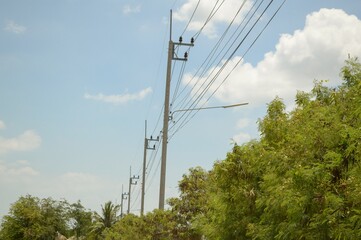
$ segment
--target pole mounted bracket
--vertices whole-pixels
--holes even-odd
[[[149,139],[147,137],[146,140],[146,149],[151,150],[155,150],[155,145],[154,143],[153,147],[149,147],[149,142],[158,142],[159,140],[159,136],[156,136],[158,137],[154,139],[152,135]]]
[[[139,176],[132,175],[134,176],[130,178],[130,184],[135,185],[137,184],[137,181],[135,181],[139,179]]]
[[[181,36],[179,39],[179,42],[172,42],[171,40],[172,49],[171,49],[173,54],[172,55],[172,60],[185,61],[187,61],[189,53],[187,51],[184,53],[184,57],[182,58],[177,55],[174,50],[175,46],[184,46],[193,47],[194,45],[194,38],[191,39],[191,43],[182,43],[183,39]]]

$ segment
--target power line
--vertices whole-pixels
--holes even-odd
[[[216,69],[215,67],[204,81],[195,94],[197,94],[199,90],[203,89],[202,90],[201,92],[194,100],[193,96],[188,102],[189,104],[192,100],[193,101],[190,105],[191,107],[196,105],[196,104],[200,102],[203,97],[207,92],[211,86],[215,81],[220,74],[228,64],[231,58],[232,58],[236,51],[243,43],[253,28],[261,17],[260,15],[257,20],[249,30],[245,37],[243,37],[242,41],[229,57],[227,59],[215,74],[211,79],[209,83],[207,84],[205,88],[202,89],[203,86],[212,75]],[[241,32],[238,34],[237,38],[236,38],[223,56],[224,59],[225,55],[226,55],[234,44],[235,42],[248,24],[263,2],[263,0],[261,3],[256,9],[248,20]],[[187,114],[189,115],[192,113],[184,113],[182,117]],[[218,62],[217,66],[221,63],[222,59]],[[272,2],[273,1],[269,2],[272,3]]]
[[[146,190],[146,194],[147,193],[149,189],[153,182],[157,172],[158,172],[159,166],[160,168],[161,158],[159,158],[156,168],[149,182],[149,184]]]
[[[197,4],[188,22],[181,35],[182,36],[183,36],[188,27],[192,20],[194,16],[194,15],[197,10],[200,3],[200,0],[198,0]]]
[[[193,76],[185,85],[182,90],[180,94],[182,94],[184,90],[186,90],[190,83],[191,83],[201,70],[203,70],[202,71],[198,78],[200,78],[204,75],[211,65],[213,65],[215,61],[219,56],[220,54],[228,44],[244,21],[255,5],[252,5],[252,7],[240,24],[234,32],[220,52],[219,52],[216,57],[212,62],[212,59],[233,24],[235,20],[244,6],[247,0],[244,0],[240,6],[237,12],[228,26],[222,35],[206,58]],[[197,80],[196,82],[188,93],[184,96],[182,100],[177,104],[176,109],[180,109],[184,108],[185,103],[186,99],[190,96],[192,92],[198,84],[199,83]],[[199,90],[202,87],[200,87],[195,94],[197,94]],[[256,0],[257,3],[258,0]],[[202,85],[203,86],[204,82]]]
[[[215,9],[219,1],[220,0],[217,0],[217,1],[214,6],[212,10],[206,20],[204,24],[201,28],[197,33],[193,35],[193,38],[196,40],[199,36],[205,27],[213,17],[218,11],[225,1],[226,0],[223,0],[216,10]]]
[[[240,58],[232,69],[226,76],[216,89],[213,92],[203,104],[202,106],[209,101],[212,96],[217,92],[220,87],[228,78],[234,70],[244,58],[245,56],[250,50],[251,49],[262,34],[269,25],[274,18],[282,7],[286,1],[287,0],[284,0],[273,14],[272,16],[265,25],[244,53],[241,58]],[[183,122],[174,132],[171,137],[172,137],[183,127],[196,115],[199,110],[195,112],[194,112],[192,116],[186,121],[183,121]],[[273,1],[271,1],[264,10],[261,15],[257,20],[258,21],[269,7],[270,5]],[[232,57],[233,56],[235,52],[239,47],[241,45],[238,45],[234,52],[232,53]],[[253,29],[252,27],[250,31]]]
[[[216,68],[215,68],[210,72],[208,76],[203,82],[196,92],[194,93],[193,97],[189,99],[187,103],[182,105],[182,108],[187,105],[190,106],[186,108],[191,108],[197,105],[201,100],[211,86],[219,75],[224,69],[229,62],[232,57],[232,55],[228,57],[228,58],[219,69],[212,78],[210,77],[212,76]],[[253,12],[251,16],[247,21],[243,27],[241,31],[228,49],[223,55],[221,59],[219,60],[217,65],[218,65],[224,60],[222,60],[230,50],[233,45],[234,45],[236,40],[238,39],[240,35],[248,25],[253,17],[260,7],[264,1],[265,0],[262,0],[262,1]],[[188,112],[189,113],[185,112],[180,116],[179,120],[183,119],[183,122],[185,122],[187,118],[192,113]],[[206,87],[202,89],[204,85],[210,78],[210,82],[206,85]],[[204,70],[200,76],[198,78],[202,77],[206,70]],[[241,42],[242,44],[248,35],[246,35]],[[194,88],[191,88],[193,89],[189,92],[192,92]],[[176,126],[174,125],[171,127],[173,128]],[[200,94],[197,93],[201,90]],[[254,24],[254,26],[257,22],[257,20]],[[261,15],[260,17],[257,19],[260,19]],[[233,33],[232,38],[234,35]],[[224,47],[222,50],[223,51]]]
[[[220,87],[228,78],[235,69],[244,58],[244,57],[250,50],[262,34],[269,25],[274,18],[282,7],[286,1],[287,0],[284,0],[272,16],[267,23],[259,33],[257,36],[245,52],[232,69],[223,80],[219,86],[218,86],[207,100],[207,101],[217,92]]]

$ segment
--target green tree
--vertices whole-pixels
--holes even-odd
[[[96,239],[101,235],[104,230],[110,228],[115,224],[118,219],[117,215],[120,208],[120,206],[119,205],[115,205],[110,201],[109,201],[104,204],[104,207],[102,204],[102,210],[101,215],[97,213],[94,213],[94,219],[91,232],[94,234]]]
[[[175,216],[173,212],[169,210],[155,210],[141,217],[137,216],[133,214],[129,214],[125,215],[122,219],[117,222],[110,228],[105,229],[103,232],[103,239],[110,240],[131,240],[135,239],[144,240],[151,240],[156,239],[160,240],[175,239],[184,239],[186,238],[181,238],[177,229],[177,223],[175,220]]]
[[[41,199],[28,195],[24,197],[20,197],[18,201],[12,204],[8,215],[4,216],[1,226],[0,239],[7,240],[23,239],[25,240],[29,239],[41,240],[54,239],[57,231],[65,234],[68,232],[66,215],[66,207],[67,203],[63,201],[58,202],[51,199],[52,198]]]
[[[127,214],[110,228],[105,230],[104,235],[104,239],[109,240],[126,240],[137,239],[141,240],[143,239],[147,239],[144,232],[145,231],[142,218],[133,214]]]
[[[207,188],[208,173],[200,167],[190,168],[188,174],[184,174],[182,180],[180,180],[178,185],[180,193],[179,198],[172,198],[167,201],[171,207],[171,211],[175,214],[175,220],[177,224],[175,230],[180,239],[201,239],[202,235],[200,231],[197,228],[197,222],[199,217],[203,215],[206,211],[207,193],[206,186]]]
[[[313,89],[310,93],[300,92],[296,95],[296,108],[288,114],[281,99],[277,98],[269,104],[267,114],[258,124],[262,139],[239,146],[235,146],[224,161],[216,162],[207,180],[207,211],[201,220],[202,230],[208,239],[361,239],[361,224],[359,220],[361,212],[361,171],[359,166],[361,157],[361,64],[355,59],[349,59],[342,71],[343,84],[335,89],[324,85],[324,81],[316,81]]]
[[[92,224],[92,213],[84,208],[81,203],[79,200],[77,203],[74,203],[68,206],[68,225],[70,225],[71,229],[71,235],[76,237],[78,238],[84,236],[85,236],[90,232]]]

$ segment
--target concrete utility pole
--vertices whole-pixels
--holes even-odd
[[[170,88],[171,76],[171,70],[172,60],[187,61],[188,53],[186,52],[183,58],[178,58],[178,56],[175,56],[174,49],[174,45],[181,46],[187,46],[191,47],[194,46],[194,39],[192,38],[190,43],[182,43],[182,37],[180,37],[178,43],[172,42],[172,11],[170,11],[170,37],[168,51],[167,71],[166,78],[165,98],[164,113],[163,125],[162,138],[162,151],[161,166],[160,181],[159,204],[159,209],[164,210],[165,198],[165,191],[166,169],[167,147],[168,135],[168,131],[169,113],[170,115],[169,108]]]
[[[127,212],[129,215],[130,211],[131,193],[131,187],[132,185],[136,185],[137,183],[137,181],[132,181],[134,180],[138,180],[139,178],[139,176],[134,176],[136,175],[131,176],[131,167],[130,170],[130,174],[129,185],[128,200],[128,208]]]
[[[145,193],[145,182],[146,170],[146,166],[147,150],[155,150],[155,144],[153,147],[149,147],[149,141],[159,141],[159,136],[155,139],[153,139],[152,135],[150,139],[149,139],[145,136],[147,136],[147,121],[145,121],[145,135],[144,150],[143,167],[142,180],[142,184],[141,203],[141,217],[144,213],[144,209]]]
[[[122,188],[121,203],[121,219],[123,216],[123,201],[128,199],[127,198],[127,197],[129,193],[127,193],[123,192],[123,185],[122,183]]]

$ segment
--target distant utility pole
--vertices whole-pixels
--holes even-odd
[[[126,200],[127,200],[127,196],[130,194],[128,193],[123,192],[123,185],[122,183],[122,187],[121,202],[121,218],[123,218],[123,201]]]
[[[172,41],[172,11],[170,11],[170,37],[168,51],[167,71],[166,78],[165,98],[163,126],[162,137],[162,151],[161,166],[160,181],[159,204],[159,209],[164,210],[165,198],[165,191],[166,169],[167,148],[168,136],[168,131],[169,113],[170,115],[169,106],[170,90],[171,74],[171,70],[172,60],[187,61],[188,55],[185,51],[184,58],[180,58],[175,54],[174,47],[177,46],[185,46],[194,47],[194,39],[192,38],[190,43],[182,43],[182,35],[179,39],[178,43]]]
[[[131,176],[131,169],[130,167],[130,172],[129,185],[128,200],[128,208],[127,212],[128,214],[130,213],[130,209],[131,195],[131,187],[132,185],[136,185],[137,183],[136,179],[137,181],[139,178],[139,176],[134,176],[136,175]]]
[[[147,137],[147,121],[145,121],[145,133],[144,150],[143,167],[142,180],[142,184],[141,203],[141,217],[144,213],[144,209],[145,193],[145,182],[146,170],[146,166],[147,150],[155,150],[155,144],[153,147],[149,147],[149,142],[152,141],[159,141],[159,136],[155,139],[151,136],[149,140]]]

